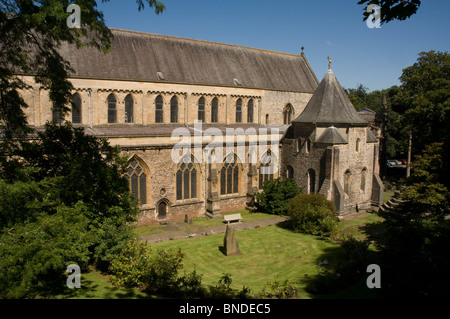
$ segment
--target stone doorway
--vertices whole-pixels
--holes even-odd
[[[167,202],[165,201],[161,201],[158,205],[158,220],[165,220],[167,218],[168,206]]]

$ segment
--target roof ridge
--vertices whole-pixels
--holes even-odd
[[[295,57],[302,57],[306,62],[306,57],[301,54],[296,54],[277,51],[273,50],[265,49],[258,48],[235,44],[225,43],[207,40],[197,39],[177,36],[167,35],[140,31],[130,30],[115,28],[108,28],[111,30],[144,35],[151,36],[156,36],[162,38],[168,38],[175,39],[184,40],[201,43],[210,44],[220,45],[253,50],[284,55]]]

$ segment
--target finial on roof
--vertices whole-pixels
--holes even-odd
[[[327,56],[328,64],[328,69],[331,70],[331,65],[332,61],[329,56],[328,58]]]
[[[304,46],[302,46],[301,48],[302,52],[301,50],[301,55],[304,55]]]

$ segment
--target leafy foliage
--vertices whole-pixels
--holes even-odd
[[[97,2],[92,0],[69,1],[65,0],[44,1],[1,0],[0,5],[0,33],[2,37],[0,69],[0,130],[5,131],[5,138],[14,138],[29,129],[23,110],[27,106],[16,92],[27,85],[17,74],[28,74],[33,75],[36,83],[49,88],[50,99],[55,102],[55,108],[63,114],[67,112],[71,97],[72,84],[67,78],[72,71],[70,65],[60,54],[58,49],[63,42],[72,45],[77,48],[88,46],[96,48],[106,53],[110,51],[112,32],[106,27],[102,12],[97,10]],[[75,3],[80,6],[82,23],[81,28],[68,29],[66,22],[69,15],[66,10],[70,3]],[[144,9],[146,5],[154,9],[156,14],[162,13],[166,8],[160,1],[152,0],[136,0],[139,10]],[[102,0],[103,3],[110,0]]]
[[[55,215],[40,215],[36,220],[21,224],[17,224],[0,235],[0,296],[4,298],[28,298],[45,297],[61,291],[66,283],[64,272],[69,264],[77,264],[85,270],[89,263],[90,255],[89,248],[92,238],[88,230],[88,221],[85,214],[87,207],[82,204],[78,204],[72,207],[59,206]]]
[[[297,185],[294,179],[289,179],[283,180],[280,178],[275,179],[267,181],[264,184],[262,192],[256,195],[256,206],[259,211],[266,213],[278,215],[286,215],[286,205],[290,199],[294,197],[302,191]]]
[[[297,289],[298,282],[293,282],[289,280],[285,280],[284,282],[275,281],[269,282],[264,286],[258,295],[258,297],[265,299],[294,299],[298,298],[298,287]]]
[[[0,222],[16,222],[20,218],[26,219],[33,216],[38,211],[52,213],[55,207],[61,204],[72,206],[81,200],[89,209],[85,211],[91,223],[99,225],[104,221],[110,219],[118,225],[128,221],[134,220],[138,213],[137,204],[130,193],[125,179],[122,174],[125,170],[126,159],[119,156],[119,148],[110,146],[106,140],[85,134],[82,128],[73,128],[69,122],[61,126],[47,122],[44,132],[39,132],[34,141],[22,141],[19,147],[0,169],[0,177],[4,178],[6,182],[0,183],[0,192],[10,190],[11,194],[0,199],[4,205],[19,204],[6,209],[0,209]]]
[[[300,194],[290,200],[286,207],[286,209],[290,218],[287,223],[288,228],[296,232],[300,232],[308,234],[323,236],[330,236],[332,232],[336,229],[338,223],[337,214],[333,203],[320,194]]]
[[[442,144],[435,144],[426,148],[425,152],[418,159],[410,184],[402,193],[402,202],[388,213],[379,213],[385,220],[386,234],[380,247],[384,286],[383,293],[388,297],[423,297],[427,298],[442,297],[447,295],[450,278],[448,271],[448,265],[450,261],[450,254],[447,248],[450,243],[450,224],[447,218],[450,212],[450,193],[448,187],[440,183],[442,179],[440,175],[442,160]]]
[[[115,285],[129,288],[136,287],[146,292],[187,298],[200,297],[204,295],[204,291],[201,285],[201,276],[197,274],[195,270],[189,274],[179,275],[180,271],[183,267],[183,254],[179,249],[178,251],[164,250],[160,249],[156,253],[152,253],[152,248],[147,242],[136,240],[129,240],[119,253],[113,259],[109,268],[111,282]]]
[[[210,292],[209,297],[212,298],[229,299],[236,298],[245,299],[250,297],[251,290],[247,286],[243,286],[242,290],[238,290],[231,287],[232,283],[232,277],[230,273],[224,273],[215,286],[210,288]]]
[[[404,20],[410,17],[416,13],[419,8],[421,4],[421,0],[411,0],[407,1],[401,0],[360,0],[357,4],[365,5],[364,10],[364,20],[366,20],[371,13],[366,12],[366,7],[371,4],[375,4],[380,6],[381,10],[381,23],[387,23],[396,20]]]
[[[134,220],[139,211],[121,174],[124,168],[124,160],[118,156],[119,150],[110,146],[106,141],[85,135],[82,130],[72,128],[69,124],[60,127],[53,124],[47,124],[45,132],[39,133],[34,141],[20,141],[20,147],[8,160],[0,172],[0,266],[2,272],[2,285],[0,285],[0,295],[7,298],[45,296],[65,286],[64,271],[69,264],[75,263],[83,267],[94,264],[103,270],[107,269],[115,254],[122,249],[125,242],[134,236],[126,222]]]

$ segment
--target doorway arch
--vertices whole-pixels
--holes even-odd
[[[157,211],[157,219],[160,220],[165,220],[167,219],[167,215],[169,211],[169,202],[166,200],[160,200],[156,207]]]

